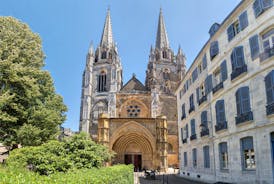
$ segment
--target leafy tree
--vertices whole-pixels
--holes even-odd
[[[53,81],[48,71],[41,70],[43,69],[45,57],[42,50],[41,40],[38,34],[33,33],[27,25],[11,17],[0,17],[0,142],[3,142],[7,145],[11,145],[20,143],[24,145],[38,145],[50,139],[55,138],[58,131],[58,127],[64,122],[66,109],[61,96],[56,94],[54,88]]]

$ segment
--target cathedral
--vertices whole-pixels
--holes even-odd
[[[163,16],[161,9],[159,16],[155,48],[151,47],[146,73],[145,85],[137,79],[134,74],[130,80],[123,85],[123,73],[121,61],[113,38],[110,12],[108,9],[100,44],[94,51],[91,44],[87,55],[85,68],[83,74],[81,103],[80,120],[79,130],[90,134],[93,139],[99,143],[104,144],[116,153],[115,157],[111,164],[133,164],[136,170],[145,169],[159,169],[165,172],[168,167],[178,167],[178,136],[177,113],[177,103],[175,91],[186,72],[185,57],[180,47],[176,55],[170,47]]]

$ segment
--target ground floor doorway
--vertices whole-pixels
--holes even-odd
[[[140,154],[125,154],[124,158],[125,162],[126,165],[131,164],[135,165],[134,166],[134,171],[141,171],[142,167],[142,155]]]

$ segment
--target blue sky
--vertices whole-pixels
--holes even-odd
[[[0,8],[0,16],[13,16],[28,24],[32,30],[41,36],[43,43],[43,49],[46,56],[46,64],[45,69],[50,71],[55,83],[56,92],[63,96],[65,104],[68,106],[67,119],[64,126],[77,131],[79,126],[80,99],[81,89],[82,74],[85,64],[85,60],[89,45],[92,41],[96,49],[100,41],[107,9],[109,6],[111,11],[112,25],[115,42],[117,42],[119,54],[121,58],[123,67],[124,84],[130,79],[134,72],[143,83],[145,79],[145,72],[149,56],[150,46],[155,44],[159,10],[162,6],[167,31],[171,47],[176,54],[180,44],[187,58],[187,66],[189,66],[209,37],[208,31],[211,25],[215,22],[221,23],[224,19],[236,6],[241,0],[139,0],[135,1],[131,0],[107,0],[39,0],[2,0]]]

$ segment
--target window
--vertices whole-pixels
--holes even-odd
[[[203,148],[204,162],[204,168],[210,168],[210,159],[209,146],[204,146]]]
[[[264,51],[266,51],[274,47],[274,28],[272,28],[272,29],[263,34],[262,37],[263,47]]]
[[[170,74],[168,69],[165,69],[163,72],[163,79],[166,80],[170,80]]]
[[[196,135],[195,124],[195,119],[192,119],[191,122],[191,133],[192,137],[194,135]]]
[[[184,103],[182,106],[182,115],[181,120],[184,120],[182,119],[186,118],[185,105]]]
[[[218,41],[213,41],[212,43],[211,41],[210,50],[210,55],[211,61],[217,54],[218,56],[219,50]]]
[[[106,92],[107,90],[106,85],[106,81],[107,77],[106,79],[106,74],[103,70],[98,77],[97,84],[97,88],[98,92]]]
[[[266,90],[267,104],[266,108],[267,110],[267,115],[274,114],[274,71],[273,69],[270,73],[269,72],[265,78],[265,86]]]
[[[244,55],[244,51],[243,46],[239,46],[235,48],[234,48],[232,53],[231,56],[232,71],[231,76],[231,80],[235,79],[237,77],[242,74],[242,73],[247,72],[247,67],[245,63]]]
[[[188,125],[187,123],[184,129],[184,134],[185,132],[184,136],[185,134],[185,138],[186,140],[189,136],[188,131]]]
[[[195,68],[192,73],[192,81],[194,82],[198,77],[198,72],[197,68]]]
[[[217,32],[220,26],[220,24],[216,23],[214,23],[211,27],[209,31],[210,37],[212,37],[215,33],[216,32]]]
[[[253,60],[257,57],[259,56],[260,48],[259,49],[259,44],[258,35],[256,35],[252,36],[249,40],[250,49],[251,55],[252,60]]]
[[[255,17],[257,17],[264,12],[264,11],[273,6],[273,0],[255,0],[253,4],[253,8]]]
[[[225,113],[225,109],[224,100],[218,100],[215,105],[216,117],[216,124],[220,124],[226,121]]]
[[[202,129],[207,129],[208,127],[207,112],[208,111],[203,111],[201,114],[201,125]]]
[[[103,51],[101,57],[101,59],[106,59],[107,53],[106,51]]]
[[[245,29],[248,25],[248,18],[246,10],[245,12],[244,12],[240,15],[238,20],[237,20],[228,27],[227,30],[228,41],[231,41],[240,31]]]
[[[252,170],[256,169],[255,155],[253,143],[253,138],[251,137],[246,137],[241,139],[241,151],[242,165],[244,170]]]
[[[165,51],[163,51],[162,54],[163,58],[165,59],[169,58],[167,56],[167,52]]]
[[[228,158],[227,143],[225,142],[221,143],[219,145],[219,152],[220,168],[221,170],[228,169]]]
[[[185,129],[181,128],[181,140],[183,145],[184,141],[183,143],[184,136],[184,132],[183,134],[184,130]]]
[[[202,68],[202,64],[200,64],[202,63],[198,64],[198,72],[199,74],[202,73],[203,69]]]
[[[221,63],[220,67],[221,71],[221,77],[222,81],[225,81],[227,78],[227,67],[226,60],[225,60]]]
[[[205,93],[206,95],[210,93],[212,89],[213,84],[212,83],[212,75],[211,75],[207,76],[207,78],[205,80]]]
[[[192,151],[192,155],[193,167],[196,168],[197,166],[197,150],[195,147]]]
[[[194,104],[194,96],[192,93],[191,96],[189,98],[189,102],[190,106],[189,113],[193,111],[195,109]]]
[[[141,111],[140,107],[137,105],[129,105],[127,108],[127,113],[128,117],[138,117]]]
[[[238,89],[236,93],[236,98],[237,110],[237,114],[240,115],[245,113],[251,111],[250,106],[249,89],[249,87],[242,87]]]
[[[214,86],[216,86],[220,83],[222,82],[221,73],[220,72],[220,68],[218,68],[214,71],[213,76],[214,74],[214,79],[213,80]]]
[[[184,165],[186,168],[187,164],[187,152],[184,152]]]
[[[207,58],[205,53],[204,56],[202,60],[203,71],[205,68],[206,70],[207,64]]]

